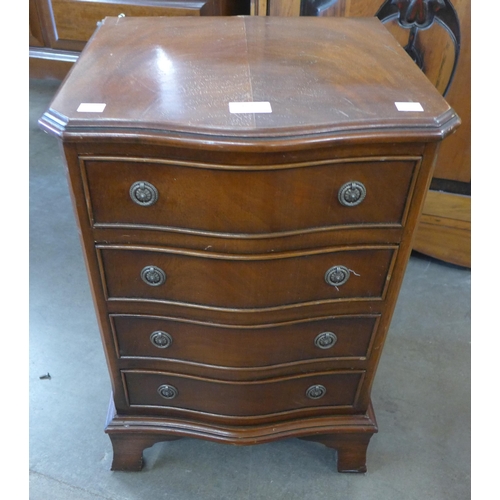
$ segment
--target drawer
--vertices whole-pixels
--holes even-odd
[[[98,247],[100,257],[103,283],[108,300],[159,301],[212,308],[233,309],[268,309],[346,299],[383,299],[389,275],[396,252],[396,247],[355,248],[343,250],[330,249],[276,254],[246,255],[215,254],[174,249],[105,246]]]
[[[177,164],[166,161],[115,159],[83,159],[81,161],[86,188],[90,220],[94,227],[114,227],[118,225],[132,227],[168,228],[176,231],[241,235],[252,236],[322,230],[336,226],[403,225],[413,178],[419,162],[418,158],[394,160],[372,159],[363,161],[321,162],[309,164],[238,167],[192,164]]]
[[[359,387],[364,375],[364,371],[324,373],[279,378],[255,382],[233,382],[183,376],[158,372],[122,371],[123,378],[130,407],[165,407],[221,415],[242,417],[275,414],[294,411],[306,408],[323,407],[351,407],[355,405]]]
[[[199,16],[203,5],[200,1],[188,0],[158,0],[146,2],[142,0],[94,0],[90,1],[72,0],[51,0],[50,5],[52,20],[57,31],[57,36],[53,48],[72,50],[82,50],[85,44],[96,30],[97,24],[107,17],[114,17],[124,13],[127,17],[152,16]]]
[[[110,315],[119,357],[124,358],[135,357],[159,358],[226,367],[261,367],[317,359],[366,359],[368,352],[379,315],[367,315],[325,318],[268,325],[237,326],[233,325],[221,325],[141,315]]]

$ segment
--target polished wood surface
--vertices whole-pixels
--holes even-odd
[[[251,14],[264,16],[266,15],[287,17],[294,16],[342,16],[345,12],[345,0],[251,0]]]
[[[44,45],[43,33],[42,32],[40,14],[39,10],[37,6],[36,0],[29,0],[29,45],[36,47],[43,47]]]
[[[427,29],[418,30],[417,48],[422,60],[422,69],[425,74],[462,118],[462,125],[452,139],[443,143],[438,156],[434,177],[440,179],[446,179],[469,184],[471,180],[471,86],[470,82],[471,62],[471,0],[451,0],[450,4],[456,13],[456,20],[459,25],[458,32],[460,38],[458,48],[454,42],[454,38],[450,33],[450,28],[441,22],[434,21]],[[403,47],[407,44],[409,30],[401,27],[397,18],[386,21],[384,25]],[[373,15],[377,12],[371,7],[361,11],[359,15]],[[458,51],[458,63],[454,74],[452,74],[454,60]],[[369,5],[358,1],[359,4]]]
[[[42,16],[42,21],[47,33],[47,38],[50,48],[77,51],[81,51],[96,29],[99,23],[106,17],[116,17],[122,15],[129,17],[172,16],[225,16],[234,15],[242,12],[237,3],[225,0],[102,0],[90,2],[86,0],[34,0]]]
[[[467,183],[471,183],[471,4],[470,0],[453,0],[454,5],[460,20],[461,38],[461,51],[454,80],[446,96],[447,101],[459,114],[462,120],[462,125],[450,140],[443,143],[438,158],[434,177]]]
[[[142,17],[157,16],[229,16],[249,13],[248,0],[80,0],[30,0],[30,19],[30,76],[37,78],[64,78],[99,25],[105,17],[130,16]]]
[[[270,16],[300,16],[301,0],[287,0],[279,2],[269,2],[267,10]]]
[[[99,23],[106,17],[116,17],[122,14],[129,17],[150,16],[199,16],[202,10],[212,8],[209,1],[172,0],[155,2],[146,2],[139,0],[134,2],[126,1],[93,1],[90,6],[85,2],[78,0],[50,0],[54,23],[57,28],[57,39],[53,42],[53,47],[69,50],[82,50],[95,31]],[[80,19],[85,16],[84,21],[75,23],[75,19]]]
[[[384,297],[389,274],[395,255],[395,247],[365,247],[325,249],[310,251],[244,256],[229,254],[205,253],[166,248],[114,247],[98,245],[98,255],[102,263],[104,287],[109,300],[122,300],[175,302],[186,307],[202,306],[220,309],[271,309],[321,301],[331,302],[348,298],[359,300]],[[337,287],[325,283],[325,274],[330,268],[340,264],[353,272],[347,282]],[[142,269],[152,265],[157,266],[166,273],[165,286],[151,286],[140,279]]]
[[[107,18],[91,41],[40,121],[41,128],[62,140],[77,218],[113,391],[106,429],[114,446],[113,470],[140,470],[143,449],[157,442],[187,436],[234,444],[257,444],[287,437],[312,438],[338,451],[337,470],[365,472],[367,444],[377,428],[369,396],[411,249],[413,234],[427,194],[439,142],[459,126],[458,116],[377,19],[246,17],[242,18]],[[269,101],[272,113],[230,114],[229,102]],[[149,207],[132,201],[131,186],[153,184],[158,193]],[[338,189],[344,184],[363,184],[366,193],[352,206],[342,204]],[[420,102],[423,111],[398,111],[395,102]],[[77,111],[81,103],[106,104],[97,112]],[[155,265],[153,281],[143,277]],[[162,338],[160,348],[151,338]]]
[[[471,268],[471,197],[433,191],[429,191],[419,224],[419,228],[415,236],[414,249],[421,252],[450,263],[464,267]]]
[[[343,5],[344,11],[344,15],[351,17],[363,17],[374,16],[385,0],[339,0]]]
[[[358,389],[363,378],[364,372],[351,370],[346,372],[303,374],[256,382],[252,381],[238,382],[213,380],[190,376],[180,376],[175,374],[151,372],[127,371],[123,374],[131,412],[144,408],[148,415],[169,415],[175,417],[196,415],[199,420],[207,420],[213,422],[254,425],[272,421],[282,421],[287,419],[321,415],[340,407],[346,412],[353,413],[357,400]],[[178,389],[178,395],[172,400],[165,399],[158,392],[158,388],[165,384],[170,385]],[[326,394],[318,400],[308,398],[306,394],[309,388],[319,384],[326,388]]]
[[[117,225],[137,228],[149,226],[186,232],[192,231],[222,234],[260,235],[285,234],[313,228],[326,228],[372,224],[402,227],[420,158],[389,161],[385,158],[368,158],[364,161],[321,161],[315,163],[235,167],[220,165],[175,162],[127,158],[86,159],[83,164],[88,196],[89,216],[94,227],[113,227]],[[368,191],[368,196],[361,205],[354,207],[344,206],[332,193],[339,193],[342,187],[353,180],[362,182]],[[143,179],[155,186],[159,193],[157,202],[150,206],[141,206],[134,203],[129,195],[130,187]],[[231,213],[223,213],[218,209],[222,198],[233,207]],[[298,212],[294,208],[307,201],[308,211]],[[319,176],[324,180],[319,186],[315,180]],[[268,213],[262,218],[263,206]],[[252,192],[247,189],[249,185],[253,186]],[[246,184],[239,182],[244,177]]]
[[[460,53],[457,68],[451,85],[446,95],[446,99],[462,118],[462,126],[452,138],[444,143],[440,150],[434,176],[440,179],[447,179],[467,183],[471,182],[471,86],[470,82],[471,60],[471,0],[450,0],[459,20],[460,38]],[[430,28],[420,31],[418,37],[418,48],[421,52],[425,62],[423,71],[440,92],[444,92],[451,74],[455,51],[449,32],[443,24],[434,22]],[[324,15],[354,17],[374,17],[382,6],[391,0],[335,0]],[[295,16],[304,15],[303,10],[308,1],[303,0],[268,0],[268,4],[256,8],[256,13],[260,15],[283,16]],[[409,31],[401,26],[396,17],[383,24],[403,47],[407,44]],[[400,1],[401,5],[411,3]]]
[[[447,262],[467,267],[471,267],[471,232],[461,215],[450,216],[450,207],[460,205],[469,210],[468,218],[470,218],[471,147],[471,0],[450,0],[458,20],[460,39],[458,62],[445,98],[461,117],[462,125],[454,136],[443,143],[437,157],[432,187],[435,191],[429,193],[429,213],[425,207],[424,213],[428,213],[432,220],[424,217],[417,231],[415,250]],[[446,26],[435,22],[430,28],[419,32],[418,39],[418,48],[424,59],[423,71],[440,92],[445,92],[457,49]],[[381,0],[344,0],[346,4],[346,16],[368,16],[375,15],[382,4]],[[397,19],[384,24],[403,46],[408,42],[408,34],[399,25]],[[466,201],[464,195],[469,196]]]
[[[455,205],[463,200],[463,194],[468,196],[470,206],[471,153],[471,0],[443,0],[437,3],[430,0],[403,1],[379,0],[337,0],[322,3],[329,6],[324,11],[306,11],[307,6],[322,2],[286,0],[262,0],[254,3],[254,15],[275,15],[282,16],[315,15],[357,17],[379,16],[384,19],[384,26],[404,48],[409,44],[411,28],[401,24],[396,11],[409,8],[414,10],[410,20],[419,17],[423,20],[433,14],[441,16],[424,29],[419,29],[415,39],[415,49],[421,59],[422,71],[441,93],[446,92],[446,99],[462,118],[462,125],[457,132],[441,146],[437,158],[432,189],[443,194],[439,202],[442,212],[434,212],[435,218],[433,223],[423,222],[418,230],[417,243],[420,252],[448,262],[470,267],[471,232],[458,219],[452,223],[447,215],[449,204]],[[383,13],[391,12],[395,14],[385,19]],[[450,202],[450,196],[456,196],[457,200]],[[438,218],[447,224],[438,223]],[[460,226],[459,230],[454,229],[456,225]]]
[[[196,363],[229,369],[234,368],[262,368],[283,364],[328,359],[333,362],[347,358],[364,361],[369,354],[372,338],[379,316],[375,314],[310,319],[266,325],[227,325],[159,317],[148,315],[117,315],[111,316],[119,356],[123,358],[138,358],[145,357],[163,361],[176,360],[177,368],[180,363]],[[158,331],[168,332],[172,340],[172,344],[166,347],[157,345],[151,341],[151,334]],[[335,332],[335,344],[322,346],[315,341],[323,332]]]
[[[205,423],[201,426],[197,421],[189,420],[166,419],[159,417],[148,417],[141,420],[123,415],[117,416],[112,399],[108,411],[107,428],[113,447],[113,455],[112,470],[127,471],[141,470],[143,463],[142,451],[160,441],[168,441],[186,437],[200,438],[217,442],[244,445],[264,443],[274,440],[278,436],[282,439],[296,437],[319,442],[337,451],[337,471],[342,472],[366,472],[366,451],[372,434],[377,432],[377,424],[371,404],[366,414],[356,415],[333,414],[326,422],[324,418],[310,417],[306,421],[300,419],[269,423],[256,426],[230,426],[222,424]]]
[[[197,31],[193,33],[189,18],[159,18],[156,24],[145,18],[110,18],[104,21],[92,46],[81,55],[78,66],[68,76],[68,83],[56,96],[53,105],[55,118],[64,121],[65,134],[81,127],[117,127],[121,129],[132,118],[136,129],[202,133],[224,137],[289,136],[297,132],[326,133],[351,131],[361,136],[376,130],[385,137],[401,136],[402,132],[413,137],[433,131],[436,139],[442,138],[453,128],[454,116],[449,105],[436,94],[431,84],[416,66],[408,66],[403,50],[377,19],[299,18],[266,18],[238,17],[222,18],[216,23],[211,19],[199,18]],[[230,113],[229,102],[270,102],[272,113]],[[101,113],[77,112],[81,103],[102,103],[106,106]],[[400,112],[395,102],[416,102],[421,104],[422,112]],[[303,50],[290,53],[290,46],[299,43]],[[110,76],[104,77],[101,67],[105,65]],[[152,36],[156,41],[155,47],[148,43]],[[358,61],[357,66],[345,63],[350,60]],[[216,81],[224,82],[224,86],[213,86]],[[379,39],[380,43],[373,45],[372,39]]]

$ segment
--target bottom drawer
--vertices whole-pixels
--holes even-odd
[[[159,407],[228,416],[246,417],[268,415],[294,411],[302,409],[324,407],[340,407],[351,408],[355,405],[359,388],[363,379],[365,371],[334,372],[311,374],[271,379],[253,382],[239,382],[215,380],[189,376],[181,376],[167,373],[138,371],[121,371],[130,406],[135,407]]]

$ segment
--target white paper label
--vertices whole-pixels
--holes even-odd
[[[416,102],[395,102],[396,108],[397,106],[398,111],[407,111],[420,112],[424,111],[423,108],[420,103]]]
[[[270,102],[229,102],[229,109],[230,113],[272,113]]]
[[[102,112],[106,106],[106,104],[104,103],[81,103],[78,108],[76,112]]]

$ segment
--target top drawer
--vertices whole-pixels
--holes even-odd
[[[335,226],[376,225],[400,226],[404,224],[407,207],[419,158],[375,158],[297,164],[235,167],[231,166],[186,163],[161,160],[125,158],[80,157],[90,220],[93,227],[137,227],[216,235],[281,235],[327,229]]]

